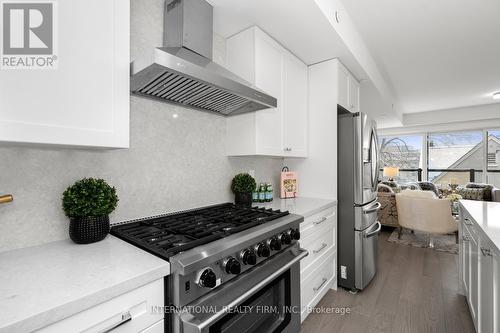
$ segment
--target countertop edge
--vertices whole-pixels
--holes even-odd
[[[474,223],[478,226],[481,231],[489,240],[495,248],[496,252],[500,252],[500,244],[499,244],[493,239],[491,237],[488,232],[488,230],[485,230],[483,224],[476,221],[477,217],[474,216],[473,212],[470,211],[466,206],[468,202],[476,203],[476,201],[472,200],[460,200],[460,203],[463,208],[473,219]]]
[[[138,276],[133,277],[127,281],[101,290],[95,293],[87,295],[77,300],[57,306],[26,318],[20,321],[12,323],[8,323],[6,326],[0,327],[0,332],[21,333],[40,329],[60,321],[126,293],[154,281],[162,278],[170,274],[170,266],[168,262],[165,262],[165,266],[154,269]]]
[[[331,207],[335,207],[337,203],[336,200],[332,200],[331,202],[323,204],[320,206],[311,210],[301,216],[305,217],[304,218],[311,216],[320,212]]]
[[[299,197],[295,198],[290,198],[286,199],[276,198],[272,202],[256,203],[251,204],[256,207],[264,208],[279,209],[283,211],[288,211],[293,214],[300,215],[306,218],[318,213],[329,208],[337,206],[337,200],[332,198]]]

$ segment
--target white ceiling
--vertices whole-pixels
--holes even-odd
[[[400,123],[393,107],[387,103],[371,81],[367,72],[359,62],[359,54],[354,55],[331,22],[315,0],[207,0],[214,8],[214,31],[223,37],[227,38],[253,25],[257,25],[305,63],[309,65],[333,58],[338,58],[353,73],[355,77],[363,82],[362,88],[366,91],[360,95],[368,97],[360,102],[366,105],[365,111],[388,126]]]
[[[229,37],[251,26],[256,25],[262,29],[308,65],[333,58],[339,58],[355,75],[361,79],[366,75],[361,67],[357,62],[314,1],[267,0],[208,0],[214,7],[214,31],[225,38]]]
[[[382,72],[390,79],[401,104],[403,112],[409,113],[494,103],[491,94],[496,91],[500,91],[500,0],[426,0],[412,1],[390,0],[345,0],[343,3]]]

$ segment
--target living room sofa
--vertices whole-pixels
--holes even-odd
[[[429,182],[417,182],[404,185],[400,185],[392,181],[384,181],[378,184],[378,200],[381,204],[381,208],[378,213],[379,222],[383,225],[394,227],[400,227],[398,220],[398,215],[396,201],[396,194],[406,189],[415,190],[423,190],[432,191],[439,196],[439,191],[433,183]],[[488,184],[470,183],[457,189],[457,193],[467,200],[493,201],[500,202],[500,189]]]

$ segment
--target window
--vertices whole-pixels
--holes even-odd
[[[488,165],[487,182],[495,186],[496,187],[500,187],[500,134],[500,130],[493,130],[487,132],[488,142],[487,147]]]
[[[410,136],[383,136],[379,138],[380,148],[380,155],[382,169],[385,166],[397,167],[400,168],[399,177],[394,178],[396,181],[402,183],[414,182],[418,180],[418,169],[420,169],[422,165],[422,149],[423,135],[412,135]]]
[[[483,135],[483,131],[475,131],[471,132],[432,133],[428,135],[428,179],[433,182],[442,186],[446,186],[451,183],[465,184],[476,179],[481,179],[481,173],[483,169],[484,152],[482,143]]]

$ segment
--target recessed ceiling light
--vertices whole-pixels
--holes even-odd
[[[493,93],[493,99],[498,100],[500,100],[500,92],[497,92]]]

